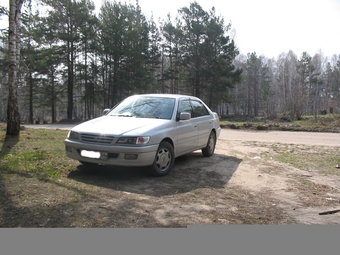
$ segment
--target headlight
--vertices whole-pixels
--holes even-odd
[[[117,144],[133,145],[137,144],[138,145],[144,145],[148,143],[150,139],[150,137],[146,136],[142,137],[122,137],[118,139]]]
[[[68,138],[71,140],[79,140],[79,134],[77,132],[71,131],[68,133]]]

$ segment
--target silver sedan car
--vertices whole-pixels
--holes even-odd
[[[112,109],[104,109],[104,115],[76,126],[70,131],[65,141],[66,155],[71,158],[79,161],[86,166],[95,164],[104,165],[129,166],[150,166],[151,173],[156,176],[162,176],[168,174],[173,167],[176,157],[201,149],[204,156],[209,157],[214,154],[216,142],[221,130],[218,114],[211,111],[207,105],[198,98],[184,95],[160,94],[131,95]]]

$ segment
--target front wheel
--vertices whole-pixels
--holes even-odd
[[[164,141],[162,142],[161,142],[157,150],[154,161],[153,165],[151,167],[151,173],[155,176],[163,176],[168,174],[171,170],[173,166],[175,161],[174,152],[173,146],[169,143],[165,141]]]
[[[206,147],[202,149],[202,153],[205,157],[209,157],[213,155],[215,150],[216,140],[216,136],[215,132],[211,131],[211,133],[210,133]]]

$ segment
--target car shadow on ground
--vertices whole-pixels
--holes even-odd
[[[219,189],[224,188],[237,169],[242,160],[237,158],[220,154],[215,154],[211,157],[207,158],[202,156],[201,152],[193,152],[193,153],[177,158],[174,166],[172,170],[168,175],[161,177],[153,177],[150,175],[147,167],[125,167],[103,166],[95,166],[91,167],[80,165],[73,171],[68,174],[68,178],[75,180],[79,182],[109,189],[159,197],[189,192],[201,188],[210,188]]]

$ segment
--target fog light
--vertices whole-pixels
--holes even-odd
[[[138,158],[138,155],[136,154],[125,154],[124,159],[129,160],[134,160]]]
[[[105,160],[107,160],[108,156],[108,153],[106,152],[101,152],[100,155],[100,159]]]
[[[65,150],[71,153],[72,153],[72,147],[66,146],[65,148],[67,149]]]

